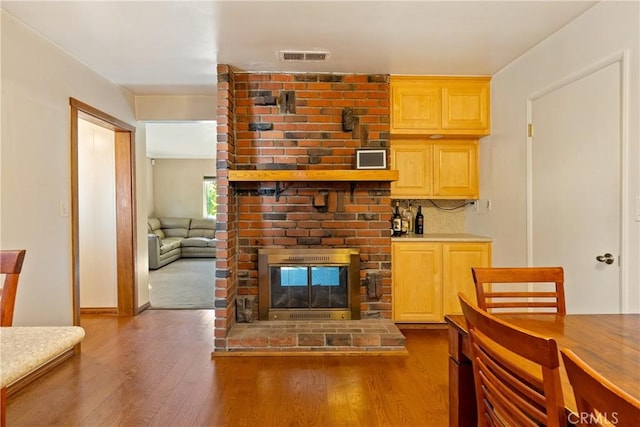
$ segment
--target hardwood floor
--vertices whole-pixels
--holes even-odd
[[[448,366],[446,330],[404,329],[409,356],[392,356],[240,357],[210,358],[213,347],[213,312],[206,310],[148,310],[134,319],[82,316],[82,325],[87,333],[82,345],[82,353],[8,398],[7,422],[9,426],[275,426],[399,426],[448,426]]]

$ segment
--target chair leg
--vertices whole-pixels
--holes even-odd
[[[4,387],[0,389],[0,426],[2,427],[6,427],[6,387]]]

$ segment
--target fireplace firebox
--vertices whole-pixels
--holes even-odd
[[[258,250],[259,290],[259,320],[285,320],[322,319],[341,320],[360,319],[360,304],[359,287],[360,263],[359,250],[346,248],[324,249],[295,249],[270,248]]]

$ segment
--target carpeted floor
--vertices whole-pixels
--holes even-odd
[[[157,270],[150,270],[149,274],[150,294],[151,309],[201,309],[214,308],[215,258],[181,258]]]

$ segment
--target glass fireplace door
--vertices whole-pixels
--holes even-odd
[[[270,266],[271,292],[271,309],[316,309],[349,308],[348,283],[348,266]]]
[[[347,274],[348,268],[344,266],[316,266],[310,267],[311,287],[311,302],[310,304],[312,308],[348,308],[348,303],[347,287],[348,279]]]
[[[297,266],[284,266],[280,267],[270,267],[271,285],[271,308],[309,308],[308,268]]]
[[[360,319],[360,257],[358,249],[348,248],[260,248],[258,252],[258,307],[260,320],[293,320],[316,319],[339,320]]]

